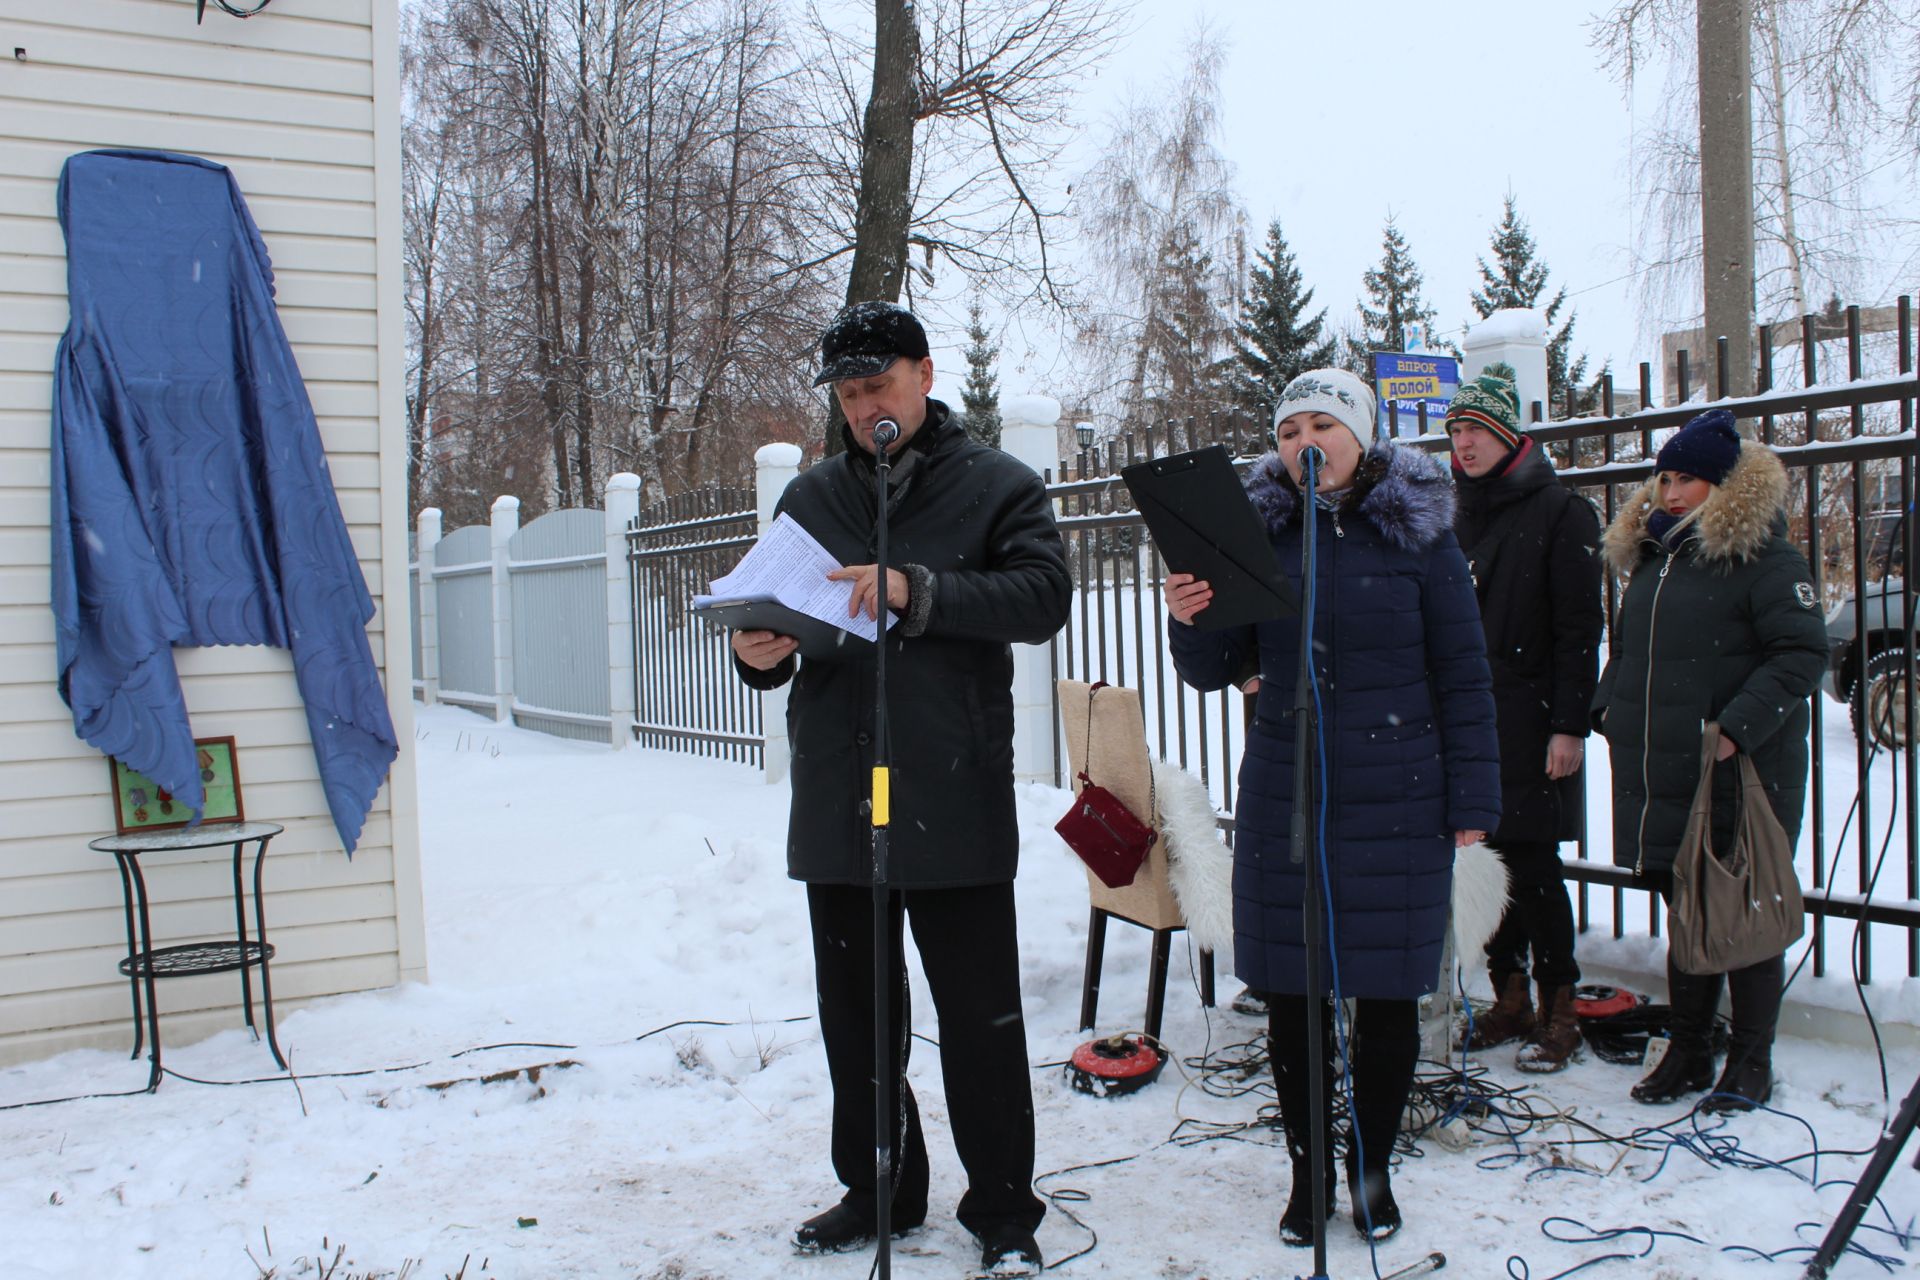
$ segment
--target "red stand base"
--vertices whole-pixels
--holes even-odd
[[[1108,1038],[1086,1042],[1075,1050],[1066,1069],[1071,1086],[1078,1091],[1101,1097],[1110,1097],[1133,1092],[1153,1082],[1164,1067],[1168,1054],[1141,1038],[1117,1035]]]

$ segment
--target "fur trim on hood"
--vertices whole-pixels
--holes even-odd
[[[1773,452],[1755,440],[1743,441],[1738,460],[1722,484],[1715,486],[1701,506],[1693,528],[1701,559],[1726,567],[1754,556],[1772,539],[1776,523],[1785,515],[1788,484],[1786,469]],[[1645,544],[1652,540],[1647,525],[1656,508],[1657,474],[1631,495],[1607,529],[1602,543],[1606,559],[1616,572],[1628,575],[1641,560]]]
[[[1354,482],[1342,499],[1341,510],[1357,513],[1375,527],[1390,544],[1409,553],[1424,550],[1454,526],[1455,494],[1445,469],[1435,457],[1381,440],[1367,452],[1356,471]],[[1301,493],[1274,452],[1257,461],[1247,482],[1248,495],[1272,534],[1277,535],[1298,519]]]

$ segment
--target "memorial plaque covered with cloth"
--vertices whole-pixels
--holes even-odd
[[[398,745],[365,630],[374,608],[342,516],[304,384],[275,309],[272,267],[262,238],[228,169],[195,157],[158,152],[98,151],[73,155],[62,170],[57,200],[68,249],[69,327],[59,343],[54,374],[51,456],[51,556],[59,686],[81,738],[147,776],[197,812],[203,789],[172,645],[260,644],[290,649],[329,810],[344,847],[351,852]]]

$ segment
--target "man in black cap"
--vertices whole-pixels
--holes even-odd
[[[1034,1128],[1019,978],[1013,885],[1019,845],[1013,788],[1012,643],[1045,643],[1067,620],[1072,585],[1041,478],[1015,458],[972,442],[945,404],[930,398],[934,369],[920,322],[902,307],[870,301],[844,310],[822,335],[820,385],[832,385],[844,412],[846,450],[798,475],[778,503],[845,567],[829,576],[854,583],[850,609],[877,616],[881,595],[900,620],[886,635],[892,790],[889,854],[893,972],[887,980],[898,1071],[887,1083],[894,1120],[891,1225],[896,1234],[921,1225],[928,1207],[928,1160],[915,1100],[906,1080],[910,1004],[902,949],[903,917],[910,918],[939,1021],[942,1067],[953,1138],[969,1182],[956,1216],[981,1242],[983,1266],[1000,1274],[1037,1274],[1042,1258],[1033,1236],[1045,1209],[1032,1190]],[[838,1204],[799,1225],[794,1245],[805,1252],[864,1246],[876,1236],[870,779],[874,765],[872,655],[799,660],[794,639],[769,632],[737,632],[732,641],[737,670],[749,686],[767,690],[792,680],[787,722],[792,750],[788,875],[807,884],[821,1030],[833,1086],[832,1161],[847,1194]],[[883,592],[875,567],[875,426],[890,419],[900,430],[888,453],[889,565]]]

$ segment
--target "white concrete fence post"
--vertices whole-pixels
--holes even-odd
[[[1547,355],[1548,323],[1543,311],[1529,308],[1499,309],[1466,331],[1462,344],[1462,377],[1467,380],[1479,375],[1490,364],[1503,361],[1515,369],[1522,430],[1531,424],[1533,403],[1540,403],[1542,421],[1552,418],[1553,407],[1549,402]]]
[[[518,530],[520,501],[517,497],[502,495],[493,502],[490,515],[492,564],[491,580],[494,672],[493,691],[496,702],[496,721],[506,723],[512,721],[514,656],[511,584],[509,569],[509,541]]]
[[[774,520],[775,507],[787,486],[798,474],[803,455],[800,447],[787,443],[772,443],[762,447],[755,453],[757,526],[759,535],[764,536]],[[763,769],[765,781],[771,785],[787,780],[791,761],[791,751],[787,731],[788,685],[760,694],[764,738]]]
[[[438,545],[442,537],[442,511],[429,506],[418,513],[416,529],[416,559],[418,579],[418,625],[420,644],[420,678],[423,705],[432,706],[438,701],[440,681],[437,582],[434,576]]]
[[[628,528],[638,516],[641,504],[642,480],[635,474],[621,471],[608,478],[604,493],[606,576],[606,615],[608,628],[610,745],[617,750],[633,744],[637,709],[635,703],[635,643],[627,534]]]
[[[1054,774],[1054,731],[1050,645],[1014,644],[1014,768],[1016,780],[1052,782]],[[1043,476],[1058,463],[1056,426],[1063,412],[1059,401],[1043,395],[1003,396],[1000,405],[1002,421],[1001,449]]]

